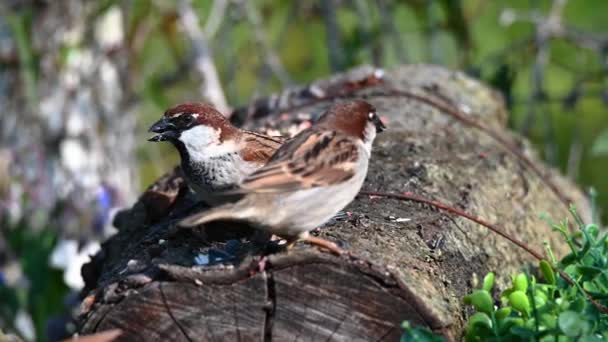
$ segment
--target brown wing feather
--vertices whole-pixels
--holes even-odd
[[[268,163],[245,179],[241,186],[242,192],[282,192],[334,184],[350,179],[354,174],[354,167],[358,157],[356,141],[352,138],[333,131],[320,131],[311,129],[295,137],[278,150]]]
[[[272,137],[248,131],[244,131],[241,136],[241,142],[244,147],[241,151],[241,155],[244,160],[250,162],[256,162],[262,164],[266,164],[278,149],[279,149],[286,139],[283,137]]]

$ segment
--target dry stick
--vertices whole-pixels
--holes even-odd
[[[483,125],[478,121],[459,110],[437,100],[418,94],[407,91],[391,88],[387,88],[388,94],[373,94],[376,96],[401,96],[411,98],[428,104],[448,114],[469,126],[476,128],[485,133],[505,147],[507,151],[514,155],[516,158],[520,160],[540,178],[554,193],[565,206],[569,208],[571,201],[557,186],[554,182],[547,177],[532,161],[519,150],[519,148],[499,134],[495,132],[490,128]]]
[[[501,236],[525,251],[539,261],[545,261],[552,266],[554,270],[558,272],[562,278],[568,282],[571,286],[576,286],[587,299],[602,313],[608,314],[608,308],[598,302],[572,279],[568,274],[561,270],[556,268],[539,253],[534,250],[525,243],[518,239],[510,235],[495,225],[488,222],[478,217],[469,214],[463,211],[439,202],[423,198],[410,193],[405,193],[401,194],[384,192],[368,191],[361,191],[360,194],[364,195],[391,198],[401,200],[407,200],[426,204],[436,208],[467,219],[479,224],[485,227],[491,231]]]

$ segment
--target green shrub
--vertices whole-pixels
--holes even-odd
[[[540,260],[537,271],[539,278],[526,271],[513,276],[511,286],[502,292],[498,305],[492,296],[495,275],[491,272],[485,276],[481,288],[464,297],[464,302],[472,306],[476,312],[469,317],[464,338],[468,341],[608,341],[608,314],[602,313],[598,306],[608,306],[608,232],[601,232],[597,224],[584,224],[574,209],[571,209],[579,229],[569,234],[567,221],[551,226],[565,238],[571,251],[558,262],[553,259],[553,254],[547,245],[547,251],[552,260]],[[436,341],[422,333],[430,334],[431,338],[438,338],[426,330],[404,325],[405,332],[401,341]],[[560,271],[570,277],[571,282],[558,275]],[[596,305],[588,299],[588,295],[595,299]]]

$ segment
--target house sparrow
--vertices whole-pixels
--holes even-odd
[[[181,166],[188,184],[202,201],[213,206],[229,199],[225,196],[219,197],[215,195],[218,191],[232,187],[238,184],[248,175],[266,163],[273,154],[281,145],[284,139],[280,137],[273,137],[236,128],[223,115],[210,105],[202,103],[185,103],[172,107],[166,111],[161,119],[152,125],[149,131],[157,134],[148,140],[154,142],[169,141],[176,147],[180,154],[181,160]]]
[[[373,106],[363,100],[334,104],[313,126],[301,132],[278,149],[267,164],[250,175],[241,183],[238,189],[226,193],[240,193],[243,197],[234,203],[230,203],[187,217],[178,224],[183,227],[190,227],[216,220],[236,220],[245,221],[256,227],[286,239],[289,248],[300,238],[339,254],[343,253],[341,249],[329,241],[308,236],[309,231],[323,224],[352,201],[360,190],[366,176],[373,141],[377,133],[385,129]]]

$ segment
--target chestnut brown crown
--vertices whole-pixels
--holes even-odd
[[[177,105],[168,109],[160,120],[155,123],[149,128],[149,132],[157,133],[154,137],[150,138],[149,141],[173,141],[179,138],[180,134],[189,129],[198,125],[206,125],[221,130],[221,138],[225,139],[237,130],[230,123],[227,118],[211,105],[204,103],[191,102]]]
[[[317,124],[333,128],[354,137],[364,138],[365,129],[368,123],[373,123],[377,133],[382,132],[386,128],[377,114],[375,109],[372,105],[365,101],[359,100],[343,102],[332,105],[323,116],[319,120]]]

